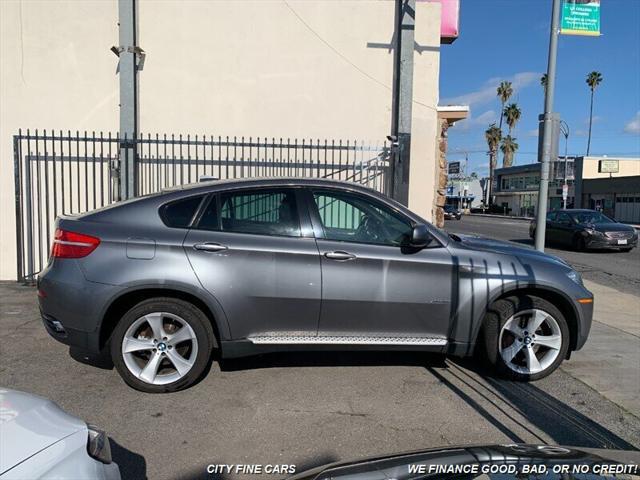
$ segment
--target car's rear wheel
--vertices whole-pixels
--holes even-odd
[[[139,303],[125,314],[115,328],[111,341],[111,354],[114,365],[126,383],[138,390],[151,393],[171,392],[189,387],[199,380],[208,366],[215,343],[215,339],[211,323],[202,311],[188,302],[172,298],[152,298]]]
[[[482,350],[487,361],[500,375],[516,380],[527,381],[541,379],[553,372],[562,362],[566,356],[569,345],[569,331],[567,322],[562,313],[551,303],[541,298],[528,295],[510,297],[496,301],[487,312],[483,326],[482,339]]]

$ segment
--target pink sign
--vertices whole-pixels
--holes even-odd
[[[428,1],[441,3],[441,43],[450,44],[459,36],[459,22],[460,0],[426,0]]]

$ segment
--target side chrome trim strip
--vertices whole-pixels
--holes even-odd
[[[300,335],[270,335],[258,335],[247,338],[254,344],[318,344],[341,345],[414,345],[437,346],[446,346],[448,342],[445,338],[435,337],[400,337],[396,336],[392,337],[372,336],[322,336]]]

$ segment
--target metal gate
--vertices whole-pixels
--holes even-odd
[[[120,148],[122,144],[134,145],[137,195],[153,193],[172,186],[196,182],[204,176],[218,179],[278,176],[329,178],[360,183],[386,194],[390,193],[391,146],[386,143],[374,144],[354,141],[240,137],[164,135],[145,135],[132,140],[107,133],[27,131],[14,136],[14,152],[17,266],[18,281],[31,282],[47,263],[56,216],[81,213],[113,203],[121,199],[120,170]]]

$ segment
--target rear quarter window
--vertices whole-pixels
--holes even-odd
[[[199,207],[205,195],[199,195],[170,202],[160,207],[160,217],[166,226],[174,228],[188,228]]]

